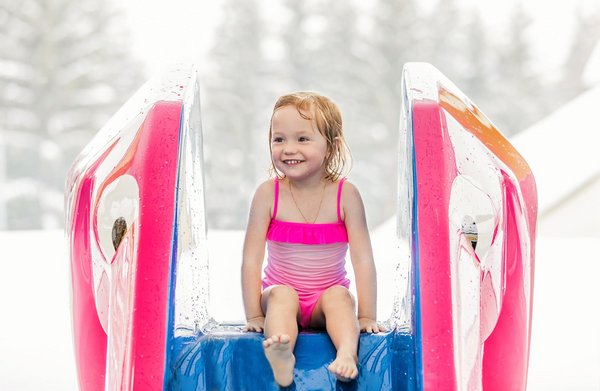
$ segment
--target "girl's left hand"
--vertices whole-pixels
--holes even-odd
[[[358,318],[360,330],[361,332],[374,333],[382,332],[386,331],[385,327],[382,325],[378,324],[375,320],[368,318]]]
[[[248,332],[263,332],[264,328],[265,318],[264,316],[258,316],[248,320],[246,325],[243,329],[243,331]]]

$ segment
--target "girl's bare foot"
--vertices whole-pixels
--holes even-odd
[[[351,354],[343,354],[338,353],[335,360],[328,366],[328,370],[335,375],[338,380],[344,382],[348,382],[353,380],[358,376],[357,361],[356,356]]]
[[[272,368],[275,380],[280,386],[285,387],[289,386],[293,381],[293,373],[295,362],[295,358],[290,347],[290,337],[285,334],[280,335],[274,335],[263,341],[263,345],[266,357]]]

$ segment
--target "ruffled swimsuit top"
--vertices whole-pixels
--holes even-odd
[[[334,285],[349,286],[349,281],[346,277],[345,258],[348,248],[348,237],[346,227],[341,217],[340,208],[340,202],[342,189],[345,178],[339,181],[337,196],[337,211],[338,221],[333,223],[322,223],[316,224],[282,221],[276,219],[279,193],[279,180],[275,179],[274,184],[275,193],[274,200],[273,215],[267,233],[268,262],[264,272],[263,287],[274,285],[289,285],[295,288],[300,294],[323,290]]]

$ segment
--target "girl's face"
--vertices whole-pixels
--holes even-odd
[[[277,109],[273,115],[271,125],[272,135],[271,139],[272,159],[276,168],[288,178],[296,180],[303,180],[314,176],[320,179],[325,176],[326,168],[325,164],[327,153],[327,141],[318,130],[314,121],[303,118],[296,107],[288,105]]]

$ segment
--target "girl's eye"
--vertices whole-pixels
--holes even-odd
[[[301,142],[305,142],[310,140],[306,137],[300,137],[299,140]]]
[[[272,139],[272,142],[275,143],[280,143],[284,140],[280,137],[276,137]]]

